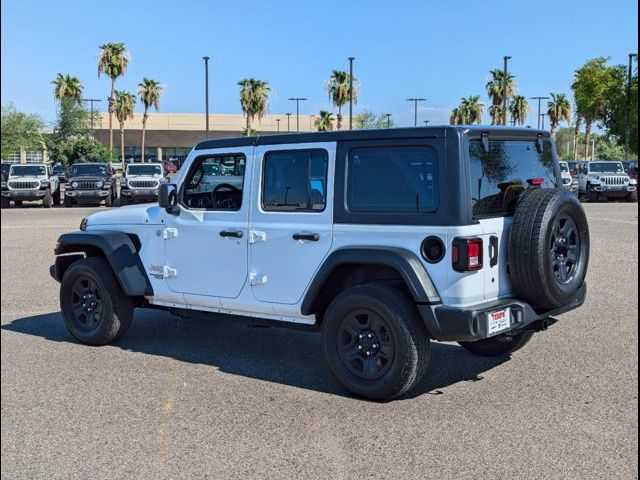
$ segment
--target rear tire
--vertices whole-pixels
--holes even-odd
[[[460,346],[474,355],[486,357],[498,357],[508,355],[522,348],[532,339],[534,331],[526,331],[519,334],[510,336],[504,335],[480,340],[472,342],[458,342]]]
[[[335,298],[325,313],[322,325],[322,345],[325,358],[334,375],[345,388],[355,395],[374,400],[389,400],[407,392],[415,386],[424,375],[429,361],[430,341],[414,304],[404,293],[390,286],[367,284],[350,288]]]
[[[61,282],[60,293],[60,303],[63,319],[68,330],[76,339],[82,343],[90,345],[105,345],[118,339],[127,331],[131,324],[134,311],[134,303],[132,299],[124,294],[108,262],[103,257],[91,257],[75,261],[66,271]]]

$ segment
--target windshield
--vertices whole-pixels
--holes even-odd
[[[624,172],[622,164],[619,162],[591,162],[589,168],[591,173],[622,173]]]
[[[537,149],[535,141],[489,141],[489,152],[484,151],[481,141],[472,141],[469,145],[470,179],[470,188],[474,218],[512,215],[519,193],[533,184],[539,183],[541,188],[554,188],[557,181],[555,175],[555,161],[551,142],[545,140],[541,154]]]
[[[42,176],[46,175],[46,167],[42,166],[24,165],[18,166],[12,166],[11,168],[10,175],[15,176]]]
[[[569,167],[567,163],[565,162],[560,162],[560,166],[561,172],[566,173],[570,172],[569,171]]]
[[[82,176],[90,175],[103,176],[107,174],[107,165],[103,164],[77,164],[72,166],[72,171],[73,175],[77,175]]]
[[[161,166],[157,165],[134,165],[130,164],[127,168],[127,175],[143,175],[147,176],[160,175],[162,174],[162,170]]]

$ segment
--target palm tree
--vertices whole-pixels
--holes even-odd
[[[142,124],[141,157],[143,163],[145,160],[145,146],[146,124],[149,116],[147,111],[152,107],[158,112],[160,96],[163,90],[159,82],[145,77],[142,82],[138,84],[139,89],[138,91],[139,97],[144,106],[144,111],[142,120]]]
[[[525,96],[519,95],[514,96],[510,105],[509,106],[509,112],[512,118],[513,124],[523,126],[526,122],[528,114],[530,110],[529,103]]]
[[[242,110],[246,117],[246,122],[245,135],[251,135],[252,129],[252,123],[256,117],[261,120],[268,111],[268,104],[270,89],[268,82],[250,78],[246,78],[237,83],[241,87],[239,97]]]
[[[56,79],[50,83],[55,84],[54,93],[54,97],[56,100],[71,99],[80,102],[82,98],[83,87],[80,81],[77,77],[58,73]]]
[[[491,124],[494,125],[501,125],[502,123],[502,114],[503,108],[501,104],[496,104],[498,105],[492,105],[490,106],[488,111],[490,116],[491,116]]]
[[[327,111],[321,110],[319,113],[318,117],[315,121],[315,125],[318,131],[333,131],[333,114]]]
[[[466,119],[464,115],[464,113],[461,109],[460,106],[459,106],[452,109],[450,117],[450,121],[449,119],[451,125],[463,125],[466,123]]]
[[[575,122],[574,134],[573,143],[573,160],[578,162],[578,145],[581,127],[582,127],[582,116],[576,107]]]
[[[347,71],[333,70],[331,76],[325,83],[325,88],[333,105],[338,108],[337,119],[337,129],[340,130],[342,126],[342,107],[349,102],[350,98],[353,98],[353,102],[357,104],[357,94],[359,89],[359,85],[357,80],[353,77],[353,92],[350,92],[350,75]]]
[[[134,94],[127,92],[115,90],[115,96],[116,98],[114,103],[113,110],[120,125],[120,141],[122,164],[124,168],[125,155],[124,138],[125,126],[125,122],[133,117],[136,102],[136,98]]]
[[[480,124],[482,121],[482,117],[484,109],[484,104],[480,103],[480,95],[473,95],[468,97],[461,99],[460,107],[465,115],[466,124]]]
[[[554,137],[560,122],[564,120],[569,124],[571,123],[571,105],[565,94],[559,93],[558,94],[550,93],[552,100],[547,103],[549,116],[551,124],[551,133]]]
[[[493,107],[501,107],[504,99],[504,71],[499,69],[490,70],[490,77],[486,85],[486,91],[491,100]],[[517,89],[517,86],[515,82],[515,77],[512,73],[507,73],[507,101],[514,95]],[[492,124],[496,125],[501,124],[500,117],[492,116]],[[493,108],[494,114],[498,109]],[[502,108],[499,108],[499,112],[502,113]]]
[[[98,64],[98,77],[102,73],[111,78],[111,91],[109,99],[109,105],[108,109],[109,113],[109,149],[113,150],[113,116],[115,104],[115,83],[117,78],[125,73],[130,60],[129,54],[125,47],[124,43],[107,43],[100,46],[100,50]]]

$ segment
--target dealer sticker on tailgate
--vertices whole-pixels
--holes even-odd
[[[487,313],[488,328],[487,329],[488,335],[490,335],[506,330],[510,329],[511,319],[511,312],[510,307],[502,310]]]

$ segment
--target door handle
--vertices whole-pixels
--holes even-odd
[[[491,268],[496,266],[498,262],[499,252],[499,240],[497,236],[491,236],[490,239],[490,264]]]
[[[244,233],[240,230],[224,230],[219,232],[221,237],[225,237],[242,238]]]
[[[293,233],[292,238],[297,241],[304,241],[302,240],[311,241],[319,241],[320,237],[320,235],[316,233],[307,233],[299,232],[294,234]]]

